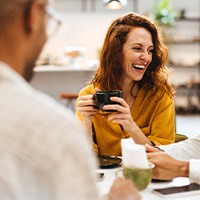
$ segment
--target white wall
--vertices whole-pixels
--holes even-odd
[[[47,54],[56,55],[61,55],[66,45],[84,45],[87,47],[87,51],[86,55],[88,58],[92,58],[96,57],[97,49],[101,47],[105,34],[106,31],[108,27],[112,20],[118,16],[118,15],[115,14],[103,15],[100,13],[96,13],[94,16],[94,13],[77,13],[79,12],[73,13],[71,12],[67,13],[61,12],[60,14],[62,15],[63,23],[62,27],[54,38],[50,39],[45,48],[43,53]]]
[[[56,0],[55,3],[55,7],[62,17],[63,23],[58,33],[52,38],[47,43],[42,55],[60,56],[63,52],[66,45],[86,45],[88,50],[86,54],[87,58],[95,58],[97,49],[101,47],[106,31],[112,20],[121,15],[134,10],[133,0],[128,0],[128,6],[121,10],[109,10],[104,7],[102,0],[96,0],[96,6],[95,11],[91,11],[90,6],[90,1],[88,1],[87,6],[87,10],[84,12],[80,10],[82,0]],[[175,9],[180,10],[185,8],[187,15],[192,16],[199,16],[200,10],[200,0],[172,0]],[[152,11],[155,4],[158,0],[138,0],[139,14],[148,13]],[[194,29],[187,29],[182,30],[188,35],[193,34]]]

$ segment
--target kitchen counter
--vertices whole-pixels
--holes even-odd
[[[93,69],[72,69],[66,66],[56,66],[51,65],[47,66],[38,66],[34,68],[34,72],[35,72],[34,76],[31,82],[31,85],[35,88],[51,96],[60,102],[64,104],[65,102],[59,98],[59,94],[62,92],[78,93],[81,89],[89,83],[93,77],[94,72],[96,71]]]

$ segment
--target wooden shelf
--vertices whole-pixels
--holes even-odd
[[[180,106],[178,106],[174,109],[176,110],[176,114],[183,115],[198,115],[199,117],[200,113],[200,109],[195,106],[196,105],[192,105],[188,107],[185,107],[187,108]]]
[[[200,89],[198,88],[176,88],[176,94],[174,95],[179,96],[187,96],[185,97],[191,96],[189,97],[193,96],[200,97]]]
[[[174,39],[165,40],[165,43],[171,45],[181,45],[196,44],[200,44],[200,38],[198,39],[184,40],[172,40]]]
[[[168,64],[169,67],[174,68],[184,68],[182,69],[186,68],[184,69],[189,68],[194,69],[199,68],[200,70],[200,63],[196,65],[190,65],[192,66],[179,64],[174,64],[170,62]]]
[[[200,20],[200,18],[198,17],[181,17],[183,18],[178,18],[177,21],[184,21],[195,22],[199,22]]]
[[[200,113],[200,109],[199,105],[200,101],[200,83],[199,81],[195,83],[186,83],[174,86],[176,91],[175,96],[176,97],[177,97],[177,103],[175,97],[175,105],[176,113],[179,114],[190,114],[194,115],[195,114],[199,115]],[[177,19],[177,24],[186,28],[187,24],[191,23],[195,23],[195,27],[197,22],[198,24],[198,34],[190,38],[185,37],[180,35],[176,35],[174,38],[172,33],[168,38],[166,35],[165,41],[166,45],[170,48],[172,45],[176,45],[176,48],[183,48],[187,45],[191,47],[192,49],[193,45],[198,45],[200,48],[200,35],[199,37],[200,31],[200,17],[187,17],[185,14],[185,10],[182,10],[181,17]],[[185,70],[187,74],[188,70],[189,70],[197,72],[200,76],[200,62],[198,59],[197,61],[193,63],[195,64],[190,66],[188,65],[183,65],[184,63],[180,64],[171,62],[169,60],[168,65],[172,68],[178,68],[182,70],[186,69]],[[183,101],[186,102],[187,106],[182,106],[179,98],[184,99]]]
[[[173,44],[178,45],[182,45],[186,44],[184,45],[193,44],[200,44],[200,36],[195,37],[190,39],[184,38],[186,39],[182,38],[178,39],[179,38],[173,39],[173,37],[166,38],[165,43],[171,45],[171,44],[175,45]],[[185,16],[182,17],[177,19],[177,22],[198,22],[200,26],[200,17],[183,17]]]

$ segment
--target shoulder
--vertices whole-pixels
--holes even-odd
[[[173,96],[170,94],[169,88],[165,85],[161,88],[162,87],[158,88],[157,92],[158,96],[159,97],[165,101],[170,103],[171,102],[175,101],[174,100]]]
[[[147,86],[143,86],[141,90],[142,93],[150,99],[152,100],[153,99],[157,101],[161,101],[162,100],[171,102],[173,101],[173,97],[171,96],[167,87],[167,86],[162,87],[154,86],[150,88]]]
[[[80,90],[82,91],[78,92],[80,93],[78,94],[82,96],[83,95],[93,94],[94,92],[94,86],[95,85],[91,84],[87,86]]]
[[[165,96],[173,98],[170,96],[170,95],[168,87],[165,85],[161,87],[157,86],[153,86],[152,90],[151,88],[152,93],[156,93],[156,95],[161,96]]]
[[[6,85],[6,87],[0,87],[0,90],[2,97],[0,100],[0,109],[1,111],[0,120],[6,122],[5,124],[1,126],[1,130],[8,136],[21,138],[19,137],[27,138],[31,143],[31,138],[37,140],[38,144],[45,145],[44,142],[50,146],[57,143],[63,142],[70,148],[74,148],[75,143],[79,146],[85,146],[84,140],[84,132],[81,128],[79,124],[76,120],[74,114],[64,106],[57,102],[52,98],[34,89],[28,84],[24,83],[19,85],[13,84]]]

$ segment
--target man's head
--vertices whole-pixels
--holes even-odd
[[[0,59],[8,64],[15,70],[23,76],[26,80],[30,80],[32,76],[33,68],[38,57],[46,41],[48,36],[48,32],[49,28],[47,26],[52,18],[49,7],[49,0],[1,0],[0,3]]]

